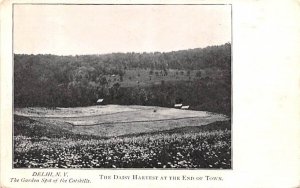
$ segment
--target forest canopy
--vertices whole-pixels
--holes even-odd
[[[33,55],[19,54],[14,54],[14,103],[15,107],[41,106],[48,107],[64,107],[94,105],[98,98],[104,98],[105,104],[131,104],[164,106],[171,107],[176,101],[179,98],[189,104],[196,110],[207,110],[217,112],[229,113],[231,108],[231,44],[227,43],[223,45],[169,52],[139,53],[115,53],[99,55],[87,55],[61,56],[46,54]],[[136,83],[135,85],[125,87],[126,82]],[[154,78],[159,77],[160,82],[158,85]],[[130,72],[137,72],[136,77]],[[209,74],[217,71],[217,74]],[[142,85],[143,82],[148,84]]]

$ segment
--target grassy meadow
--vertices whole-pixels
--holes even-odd
[[[229,118],[223,115],[198,111],[174,109],[159,107],[108,105],[106,106],[98,106],[71,108],[58,108],[54,109],[40,108],[19,108],[15,110],[14,125],[14,168],[20,168],[226,168],[231,168],[231,138]]]

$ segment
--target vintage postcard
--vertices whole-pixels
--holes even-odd
[[[3,1],[1,7],[1,178],[1,187],[137,187],[143,185],[150,187],[300,187],[299,124],[299,85],[292,85],[299,80],[299,64],[294,63],[298,59],[299,37],[299,4],[292,2],[267,3],[252,1],[239,2],[225,1],[147,1],[139,2],[115,1]],[[285,39],[277,38],[278,44],[271,44],[276,34],[286,34]],[[273,15],[282,4],[286,6],[279,14]],[[280,48],[286,44],[292,49]],[[287,79],[292,86],[286,86]]]

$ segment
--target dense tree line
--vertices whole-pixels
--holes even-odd
[[[191,105],[192,108],[200,110],[206,110],[218,112],[229,113],[230,109],[230,102],[231,80],[230,76],[231,62],[231,45],[228,43],[220,46],[213,46],[201,49],[193,49],[164,53],[157,52],[153,53],[116,53],[100,55],[63,56],[49,55],[33,55],[15,54],[14,59],[14,103],[16,107],[33,106],[46,106],[51,107],[62,106],[66,107],[77,106],[93,105],[98,98],[104,98],[106,103],[123,104],[133,104],[167,106],[172,106],[178,98]],[[155,73],[155,70],[161,70],[166,76],[168,73],[168,69],[173,69],[188,70],[197,70],[205,68],[217,68],[222,70],[224,74],[219,76],[219,78],[201,77],[201,75],[196,75],[199,79],[191,81],[161,82],[161,84],[142,87],[138,86],[131,88],[123,88],[118,82],[112,85],[108,84],[107,75],[118,75],[121,82],[127,69],[148,69]]]
[[[150,68],[163,70],[168,69],[200,69],[210,67],[216,67],[225,68],[230,66],[231,52],[231,43],[227,43],[219,46],[211,46],[204,48],[200,48],[168,52],[140,53],[115,53],[99,55],[85,55],[67,56],[45,55],[15,55],[15,60],[28,61],[35,63],[46,64],[44,63],[58,64],[67,63],[68,68],[71,68],[83,66],[88,66],[93,67],[97,70],[100,70],[104,73],[120,73],[120,69],[135,68]],[[114,66],[114,70],[110,68]]]
[[[154,106],[173,107],[176,102],[181,102],[185,105],[190,105],[191,109],[196,110],[201,110],[222,113],[230,115],[231,111],[231,88],[229,79],[220,79],[216,80],[209,78],[204,78],[199,80],[193,81],[188,81],[166,82],[159,85],[154,85],[147,87],[123,88],[119,88],[115,95],[111,95],[106,101],[108,103],[121,104],[128,105],[133,104]]]

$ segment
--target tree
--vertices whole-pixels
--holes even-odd
[[[168,72],[166,68],[164,67],[163,66],[164,76],[167,76],[168,74]]]
[[[187,72],[187,76],[190,76],[191,71],[189,69]]]
[[[149,75],[153,75],[153,70],[152,68],[149,72]]]
[[[116,53],[101,55],[87,55],[67,56],[45,55],[26,55],[14,54],[14,103],[15,107],[37,106],[76,106],[91,105],[94,97],[101,97],[108,96],[110,87],[113,83],[114,78],[108,75],[119,75],[118,81],[122,82],[126,71],[134,69],[138,71],[142,69],[149,71],[149,80],[153,80],[153,76],[159,76],[160,71],[165,77],[171,69],[176,70],[171,72],[176,79],[173,88],[173,92],[183,97],[181,98],[192,100],[196,105],[197,99],[203,101],[205,97],[206,104],[200,104],[215,112],[218,105],[213,106],[213,104],[219,104],[220,109],[226,109],[230,111],[226,106],[230,106],[231,76],[231,43],[222,45],[163,53]],[[147,104],[158,105],[166,105],[171,103],[167,97],[171,97],[170,81],[162,88],[155,88],[153,93],[148,87],[141,83],[140,87],[145,89],[148,99]],[[126,89],[120,87],[118,90],[114,88],[113,92],[117,91],[118,97],[114,98],[113,103],[128,102],[126,97],[120,97],[132,95],[132,89],[139,86],[135,83]],[[201,78],[194,81],[200,85],[197,85],[192,81],[188,84],[183,84],[179,75],[184,75],[186,70],[189,81],[193,79],[191,70],[198,70],[195,76]],[[203,70],[211,71],[213,74],[217,74],[218,79],[203,78],[204,74]],[[130,99],[130,104],[135,104],[136,100],[134,96]],[[128,74],[129,79],[133,80],[136,75]],[[214,96],[220,101],[206,98]],[[192,86],[199,87],[194,92]],[[216,68],[220,74],[215,73]],[[190,93],[194,97],[188,97]],[[200,97],[201,93],[206,94]],[[211,75],[208,71],[207,75]]]
[[[196,75],[197,77],[201,77],[202,74],[201,71],[197,71]]]

